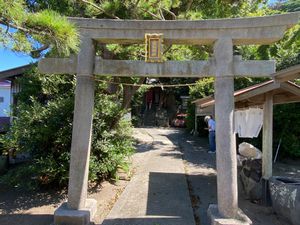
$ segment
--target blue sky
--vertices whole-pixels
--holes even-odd
[[[25,65],[29,63],[36,61],[29,56],[21,53],[15,53],[11,51],[6,49],[0,48],[0,71],[1,71],[13,68],[20,66]]]
[[[15,53],[8,50],[0,47],[0,71],[1,71],[24,65],[28,64],[35,61],[35,60],[30,57],[30,56],[20,53]],[[270,5],[278,0],[269,0]]]

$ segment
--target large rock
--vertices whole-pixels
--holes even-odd
[[[278,177],[274,176],[269,179],[269,187],[271,196],[272,206],[275,212],[281,217],[289,221],[294,225],[300,225],[300,179],[295,179],[282,177]]]
[[[261,151],[252,145],[246,142],[242,142],[244,143],[239,144],[239,148],[238,150],[240,155],[241,155],[248,158],[256,159],[260,159],[262,158],[262,154]]]
[[[262,175],[262,160],[260,159],[250,159],[243,161],[243,164],[240,170],[240,178],[242,185],[243,190],[247,198],[251,200],[258,200],[262,198],[262,179],[261,181]]]

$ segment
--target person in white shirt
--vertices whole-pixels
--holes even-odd
[[[212,118],[211,116],[205,116],[204,120],[207,124],[208,125],[209,137],[209,149],[208,153],[215,153],[216,151],[215,134],[215,122]]]

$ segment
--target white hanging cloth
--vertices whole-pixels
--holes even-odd
[[[235,133],[237,133],[239,137],[250,138],[256,137],[258,136],[263,124],[263,110],[258,108],[250,108],[246,110],[236,110],[234,114],[234,127]]]
[[[234,122],[235,128],[235,133],[236,133],[241,137],[245,136],[246,129],[247,125],[247,115],[245,110],[237,110],[239,111],[235,111],[234,115],[234,119],[235,123]]]

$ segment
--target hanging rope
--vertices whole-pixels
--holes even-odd
[[[134,84],[128,83],[116,82],[104,80],[99,79],[95,78],[95,81],[100,82],[113,84],[120,85],[128,86],[139,87],[143,86],[144,87],[160,87],[164,88],[171,87],[177,87],[192,86],[196,85],[196,83],[184,84]]]
[[[130,83],[116,82],[105,80],[93,77],[92,78],[93,80],[97,82],[99,82],[113,84],[126,86],[139,87],[150,87],[148,88],[155,87],[167,88],[176,87],[180,87],[193,86],[197,85],[196,83],[176,84],[134,84]],[[72,74],[62,74],[60,75],[67,76],[75,76]],[[41,84],[30,84],[33,85],[39,86]]]
[[[94,81],[99,82],[113,84],[126,86],[139,87],[150,87],[148,88],[155,87],[167,88],[170,87],[178,87],[193,86],[197,85],[197,83],[193,83],[179,84],[135,84],[129,83],[117,82],[105,80],[94,77],[91,77]],[[74,76],[74,74],[61,74],[59,75],[68,76]],[[38,83],[37,85],[39,85]]]

